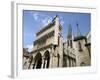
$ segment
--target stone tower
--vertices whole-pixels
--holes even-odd
[[[73,45],[74,47],[73,39],[73,34],[71,24],[70,24],[68,28],[67,39],[67,40],[64,44],[64,49],[63,62],[63,66],[66,67],[72,67],[76,66],[76,58],[74,50],[74,49]]]
[[[89,53],[86,47],[85,46],[86,42],[87,44],[87,38],[81,34],[81,31],[80,31],[78,23],[77,24],[77,36],[75,37],[74,38],[75,47],[74,45],[75,49],[74,47],[75,51],[76,57],[76,65],[79,66],[89,66],[90,64],[90,58]]]

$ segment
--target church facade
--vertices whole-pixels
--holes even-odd
[[[90,31],[87,36],[83,36],[80,32],[78,24],[77,25],[77,36],[74,36],[73,34],[71,25],[70,24],[68,28],[68,32],[67,36],[66,41],[63,41],[63,37],[61,33],[62,27],[60,23],[59,17],[57,16],[55,16],[53,20],[47,25],[36,33],[36,39],[33,43],[33,49],[31,53],[28,53],[23,56],[23,69],[41,69],[48,68],[69,67],[86,66],[90,66],[91,64],[91,36]],[[28,54],[28,55],[30,57],[24,56]],[[26,51],[23,51],[23,55],[24,53]]]

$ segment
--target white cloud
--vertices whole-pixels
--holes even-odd
[[[31,45],[27,45],[26,48],[28,48],[28,51],[31,52],[33,48],[33,47],[32,43]]]
[[[63,26],[65,22],[62,20],[60,21],[62,22],[60,22],[62,26]]]
[[[45,26],[49,23],[51,22],[52,18],[50,17],[46,17],[42,20],[40,21],[42,21],[42,25]]]
[[[36,34],[33,34],[34,37],[36,37]]]
[[[41,14],[37,12],[32,12],[32,13],[34,20],[40,23],[41,23],[42,26],[44,26],[51,22],[52,19],[53,18],[47,15]]]
[[[66,23],[65,22],[64,23],[63,18],[64,17],[60,16],[60,22],[62,26]]]
[[[34,14],[33,12],[33,17],[37,22],[38,18],[38,13],[36,12]]]

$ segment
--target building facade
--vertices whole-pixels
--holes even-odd
[[[62,53],[63,49],[63,45],[61,36],[60,31],[61,33],[61,27],[60,22],[58,16],[56,16],[52,21],[51,23],[50,23],[45,27],[38,32],[36,34],[36,40],[34,41],[34,45],[33,52],[32,50],[34,60],[33,62],[33,66],[31,67],[32,69],[37,68],[47,68],[58,67],[62,67],[63,59],[62,61],[63,57],[63,51]]]
[[[29,53],[27,48],[23,48],[23,69],[30,69],[31,64],[33,60],[33,55]]]
[[[74,36],[72,30],[71,25],[69,25],[68,33],[67,38],[67,40],[64,44],[64,48],[63,46],[64,50],[64,63],[66,64],[63,64],[65,68],[66,67],[83,66],[90,66],[91,64],[91,38],[90,31],[87,36],[83,36],[80,32],[80,30],[78,24],[77,25],[77,36]]]
[[[33,43],[33,47],[34,45],[32,52],[28,55],[32,55],[29,57],[29,61],[27,62],[27,59],[24,57],[23,56],[24,61],[23,59],[23,66],[24,66],[23,69],[32,69],[49,68],[65,67],[69,67],[84,66],[90,66],[91,64],[91,35],[89,31],[89,34],[86,36],[81,35],[78,24],[77,25],[78,30],[77,32],[77,36],[74,36],[73,34],[71,25],[69,25],[68,30],[68,32],[67,37],[65,43],[63,40],[63,36],[61,34],[62,27],[60,23],[59,17],[56,15],[52,21],[46,26],[36,33],[36,39]],[[29,65],[24,65],[25,64],[26,61],[27,63]],[[28,68],[24,68],[27,66],[28,66]],[[23,55],[25,56],[27,54]]]

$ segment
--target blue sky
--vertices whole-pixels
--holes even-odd
[[[83,13],[67,12],[62,12],[46,11],[39,11],[27,10],[23,10],[23,45],[25,48],[29,48],[29,52],[30,51],[33,45],[33,42],[36,38],[35,33],[44,27],[51,21],[52,21],[52,19],[56,16],[54,15],[58,15],[60,19],[60,22],[62,26],[62,32],[61,32],[64,39],[66,39],[68,30],[68,27],[71,23],[72,30],[74,34],[75,37],[77,33],[77,26],[76,24],[78,23],[80,30],[82,35],[86,35],[90,30],[91,26],[91,14],[87,13]]]

